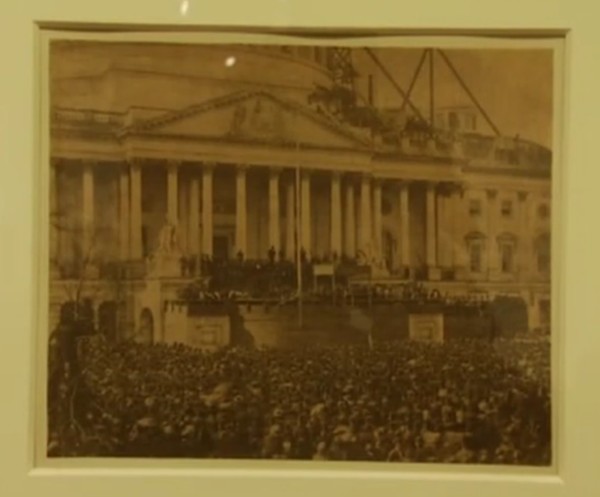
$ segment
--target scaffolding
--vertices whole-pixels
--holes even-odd
[[[388,67],[372,49],[365,47],[364,51],[373,62],[380,72],[396,91],[401,99],[400,114],[409,111],[410,115],[407,121],[408,126],[433,136],[436,130],[435,116],[436,110],[436,81],[437,65],[441,63],[447,67],[465,94],[492,130],[496,136],[501,136],[501,132],[445,51],[438,48],[427,48],[423,49],[406,90],[399,84]],[[331,74],[332,84],[329,88],[318,86],[309,98],[310,103],[325,103],[329,112],[351,125],[363,128],[370,128],[373,135],[393,131],[388,127],[380,109],[375,108],[372,96],[372,78],[369,79],[369,94],[366,99],[356,91],[356,80],[359,75],[354,67],[352,54],[354,49],[347,47],[333,47],[328,51],[327,66]],[[426,116],[410,98],[426,64],[428,65],[428,111]]]

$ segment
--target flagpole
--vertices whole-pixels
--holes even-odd
[[[301,222],[301,192],[300,183],[301,179],[300,166],[299,142],[296,142],[296,166],[295,170],[296,196],[296,254],[297,286],[298,319],[298,326],[301,330],[303,326],[303,308],[302,285],[302,273],[301,246],[302,241],[301,230],[302,223]]]

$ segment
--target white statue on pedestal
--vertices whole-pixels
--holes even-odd
[[[181,262],[182,252],[179,246],[176,224],[167,219],[159,234],[158,241],[158,246],[156,251],[152,257],[152,269],[151,273],[155,276],[160,277],[176,277],[181,276]]]
[[[180,255],[176,226],[167,220],[161,231],[159,235],[159,244],[157,254],[168,255],[179,253]]]

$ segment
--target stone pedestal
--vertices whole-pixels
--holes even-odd
[[[404,265],[405,266],[401,266],[400,271],[401,276],[406,279],[410,279],[414,278],[415,274],[415,270],[412,267]]]
[[[444,314],[434,314],[425,313],[421,314],[409,314],[409,338],[413,341],[428,342],[443,343],[445,338],[444,325]]]
[[[428,280],[433,281],[440,281],[441,279],[442,272],[440,268],[438,267],[429,267],[427,271],[428,279]]]
[[[461,142],[457,140],[455,140],[452,144],[452,149],[451,147],[452,155],[455,158],[464,158],[464,150],[463,146]]]
[[[90,279],[98,279],[100,275],[98,266],[96,264],[90,263],[84,268],[83,275],[84,278],[89,280]]]
[[[177,254],[157,254],[151,262],[148,276],[152,278],[163,278],[180,277],[182,272],[181,267],[181,255]]]
[[[409,138],[405,136],[402,136],[400,140],[400,144],[402,152],[407,153],[411,151],[412,149],[411,143]]]
[[[459,281],[463,281],[467,279],[468,279],[468,272],[466,267],[462,266],[455,266],[454,269],[454,279]]]
[[[159,247],[149,261],[148,274],[149,278],[159,278],[182,277],[182,258],[183,254],[179,244],[176,227],[168,221],[161,230],[159,237]]]
[[[371,274],[373,278],[386,278],[390,276],[389,270],[387,268],[382,262],[374,262],[371,266]]]
[[[437,144],[435,140],[430,138],[430,139],[427,140],[426,148],[428,153],[432,154],[436,154],[437,150]]]

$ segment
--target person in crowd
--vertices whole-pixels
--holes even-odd
[[[52,453],[66,455],[296,459],[525,464],[548,464],[551,456],[550,431],[550,343],[546,340],[522,342],[499,338],[492,343],[484,339],[458,339],[436,344],[407,341],[377,343],[371,349],[360,344],[331,347],[320,345],[283,349],[228,348],[211,352],[180,344],[111,343],[105,340],[86,341],[81,351],[80,382],[85,385],[86,397],[77,404],[85,415],[77,421],[77,432],[50,425]],[[59,387],[54,401],[61,402]]]

